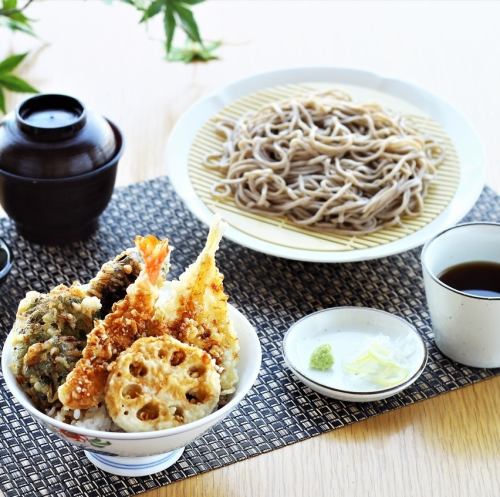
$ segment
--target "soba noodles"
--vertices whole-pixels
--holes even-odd
[[[443,149],[437,142],[408,125],[401,116],[395,115],[376,104],[361,104],[352,102],[348,94],[335,89],[279,102],[273,102],[255,112],[247,113],[237,120],[221,119],[216,124],[216,132],[224,139],[223,152],[208,156],[205,165],[222,173],[223,177],[212,186],[212,195],[221,198],[233,198],[239,208],[267,216],[284,216],[294,224],[322,231],[357,234],[370,233],[385,226],[400,224],[402,216],[416,216],[422,212],[425,195],[438,165],[443,160]]]

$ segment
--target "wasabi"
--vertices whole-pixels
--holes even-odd
[[[310,360],[310,368],[319,370],[324,371],[331,369],[334,363],[334,358],[331,351],[331,344],[323,344],[316,347],[316,348],[311,355]]]

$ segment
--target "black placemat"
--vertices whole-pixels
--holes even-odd
[[[255,387],[230,416],[202,437],[187,447],[180,461],[166,471],[148,477],[124,478],[110,475],[94,467],[86,458],[82,450],[77,450],[40,426],[13,400],[2,379],[0,383],[0,487],[7,496],[126,496],[145,491],[278,448],[369,417],[447,392],[498,374],[500,370],[474,369],[458,365],[443,357],[434,345],[425,301],[419,261],[420,249],[378,260],[337,265],[294,262],[257,253],[224,240],[218,254],[218,263],[225,276],[225,287],[233,302],[248,318],[258,331],[263,349],[262,369]],[[322,397],[294,379],[284,367],[281,351],[282,337],[292,323],[303,316],[319,309],[343,305],[370,306],[398,314],[413,323],[425,339],[429,352],[429,363],[418,381],[402,393],[383,401],[361,404],[336,401]],[[11,274],[0,288],[0,339],[2,344],[12,324],[18,302],[29,289],[45,291],[59,283],[68,283],[75,279],[87,280],[96,273],[102,263],[132,243],[134,235],[152,232],[169,238],[176,249],[172,257],[171,277],[176,277],[193,261],[204,245],[207,229],[188,212],[164,177],[117,190],[109,207],[102,217],[99,231],[88,241],[63,248],[45,247],[30,243],[18,236],[9,220],[0,219],[0,235],[13,247],[15,264]],[[469,216],[470,220],[500,221],[500,198],[488,187]]]

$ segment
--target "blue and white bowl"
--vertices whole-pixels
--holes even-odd
[[[123,476],[142,476],[158,472],[174,464],[182,454],[184,447],[200,436],[230,413],[240,402],[253,386],[259,373],[261,362],[261,349],[258,337],[254,329],[245,316],[233,307],[229,305],[229,313],[240,342],[240,359],[238,367],[239,382],[229,402],[208,416],[191,423],[172,428],[149,432],[130,433],[99,431],[72,425],[56,420],[38,410],[19,386],[10,367],[12,360],[12,331],[8,336],[2,354],[2,370],[7,385],[14,397],[39,423],[71,444],[84,449],[89,460],[98,467],[108,472]]]

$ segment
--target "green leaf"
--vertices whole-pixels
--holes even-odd
[[[184,48],[173,48],[167,58],[170,61],[176,61],[188,63],[195,62],[205,62],[219,58],[213,53],[221,44],[220,40],[213,42],[208,42],[203,46],[198,43],[188,42]]]
[[[204,51],[200,51],[193,59],[193,61],[207,62],[211,60],[217,60],[219,57],[209,52]]]
[[[209,47],[205,46],[200,34],[199,28],[190,7],[201,3],[206,0],[120,0],[121,2],[132,6],[138,10],[142,16],[140,22],[144,22],[163,11],[163,19],[165,38],[165,47],[168,60],[174,60],[186,62],[199,61],[206,61],[218,58],[213,51],[220,45],[220,42],[212,43]],[[178,26],[184,31],[191,43],[191,45],[181,48],[173,48],[173,41]]]
[[[0,86],[5,88],[11,91],[25,93],[38,93],[38,90],[25,81],[18,77],[11,74],[0,74]]]
[[[166,49],[168,55],[171,52],[174,35],[176,27],[176,23],[174,15],[172,9],[167,5],[165,10],[164,19],[164,27],[166,39]]]
[[[3,9],[2,10],[6,11],[13,10],[17,8],[17,0],[3,0],[3,6],[2,4]]]
[[[133,6],[137,8],[141,8],[136,4],[135,0],[119,0],[123,3]],[[110,3],[113,1],[111,0],[107,0],[107,4],[108,2]]]
[[[30,21],[29,19],[23,12],[19,11],[15,11],[10,14],[9,13],[9,18],[10,18],[21,23],[29,23]]]
[[[197,24],[191,11],[191,10],[185,7],[176,1],[171,2],[172,7],[177,14],[180,21],[183,29],[189,38],[193,41],[197,42],[201,44],[202,42]]]
[[[17,1],[8,0],[4,0],[2,9],[0,11],[0,25],[6,26],[13,31],[20,31],[32,36],[36,36],[33,31],[31,24],[32,20],[27,17],[22,11],[28,3],[21,7],[18,6]]]
[[[153,17],[159,13],[165,4],[164,0],[154,0],[146,9],[143,14],[143,17],[141,18],[140,23],[144,22],[149,19]]]
[[[27,34],[36,38],[37,36],[30,25],[28,24],[10,20],[7,24],[10,29],[14,31],[18,31]]]
[[[215,60],[219,58],[214,52],[222,43],[219,41],[215,41],[213,42],[205,42],[201,50],[198,51],[195,55],[195,60],[200,60],[198,61],[206,62],[211,60]]]
[[[20,64],[28,54],[28,52],[24,52],[26,53],[16,54],[9,57],[0,62],[0,73],[10,72]]]
[[[167,59],[172,62],[180,62],[189,63],[193,61],[193,54],[190,52],[186,52],[182,49],[175,48],[170,52],[172,53],[168,54]]]
[[[5,96],[3,91],[0,87],[0,113],[1,111],[4,115],[6,112]]]
[[[173,0],[177,2],[177,3],[181,3],[189,5],[194,5],[199,4],[204,2],[206,0]]]
[[[6,23],[7,27],[13,31],[18,31],[27,34],[36,38],[37,36],[34,32],[32,28],[27,24],[16,22],[18,21],[13,21],[9,19]]]

